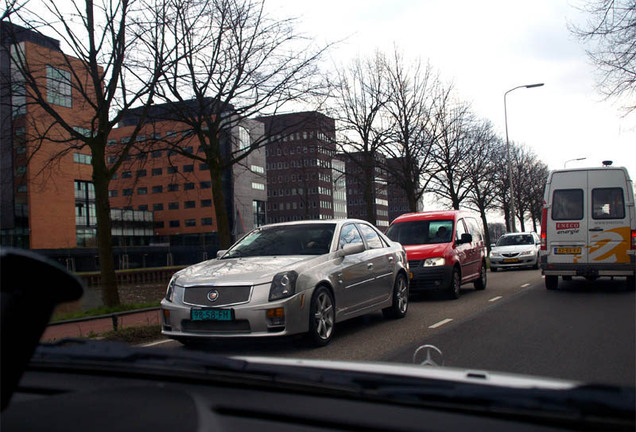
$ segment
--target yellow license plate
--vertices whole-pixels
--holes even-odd
[[[508,259],[504,259],[503,262],[506,263],[515,263],[519,262],[519,259],[517,258],[512,258]]]
[[[555,248],[554,253],[559,254],[580,255],[582,253],[582,249],[579,247],[566,247],[562,248]]]

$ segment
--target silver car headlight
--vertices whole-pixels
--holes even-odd
[[[424,267],[441,266],[445,265],[445,258],[441,257],[436,257],[432,258],[429,258],[424,261]]]
[[[173,276],[170,280],[169,285],[168,283],[167,291],[165,297],[166,301],[172,302],[174,297],[175,289],[174,289],[176,284],[177,276]]]
[[[501,255],[500,253],[496,252],[491,252],[490,255],[492,257],[500,257]]]
[[[277,300],[291,296],[295,294],[296,282],[298,275],[295,271],[287,271],[275,275],[272,281],[270,289],[269,297],[269,301]]]

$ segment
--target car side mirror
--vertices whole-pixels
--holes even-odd
[[[469,233],[465,233],[463,234],[462,234],[459,242],[460,244],[471,243],[473,240],[473,238],[471,234]]]
[[[218,252],[217,250],[216,258],[218,259],[222,257],[227,251],[228,250],[219,250]]]
[[[353,244],[347,245],[340,249],[335,252],[337,258],[338,257],[343,257],[356,254],[363,252],[365,248],[364,244],[360,243],[356,244]]]

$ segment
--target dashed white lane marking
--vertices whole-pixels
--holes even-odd
[[[442,326],[454,320],[448,318],[441,321],[430,326],[429,325],[429,329],[434,329]]]
[[[149,347],[158,345],[166,343],[171,342],[171,339],[165,339],[167,340],[162,340],[149,343],[140,345],[143,347]]]
[[[521,285],[521,288],[524,288],[530,286],[530,283],[526,283],[526,284]]]
[[[495,297],[490,299],[489,302],[494,302],[504,297],[502,296],[497,296]]]

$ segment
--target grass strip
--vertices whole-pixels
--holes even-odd
[[[156,301],[152,302],[124,304],[118,306],[110,307],[103,306],[98,308],[91,309],[84,311],[65,313],[54,313],[51,322],[82,318],[86,318],[94,316],[110,314],[120,312],[124,312],[138,309],[142,309],[154,307],[158,307],[160,305],[160,301]]]

